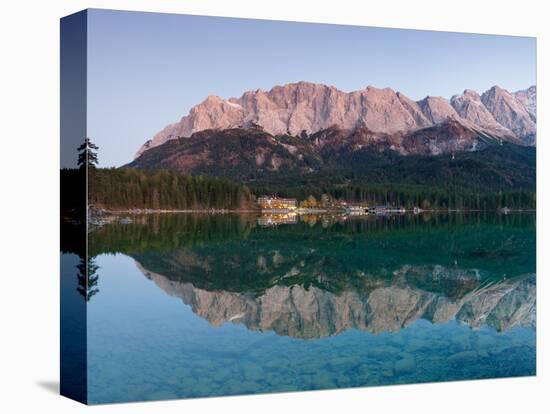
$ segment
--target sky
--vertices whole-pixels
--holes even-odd
[[[93,9],[88,11],[87,78],[87,134],[99,147],[99,160],[102,167],[120,166],[132,160],[135,153],[141,145],[168,124],[179,121],[194,106],[212,94],[223,98],[238,97],[247,90],[270,89],[274,86],[302,80],[330,85],[347,92],[362,89],[369,85],[382,88],[389,87],[417,100],[429,95],[449,98],[465,89],[473,89],[481,93],[496,84],[513,92],[536,84],[536,38],[425,31],[304,23],[100,10]]]

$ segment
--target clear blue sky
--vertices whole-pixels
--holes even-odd
[[[211,94],[227,98],[240,96],[245,90],[268,89],[275,85],[303,80],[331,85],[345,91],[358,90],[367,86],[390,87],[414,99],[420,99],[428,95],[443,96],[447,98],[468,88],[482,92],[496,84],[512,91],[525,88],[536,83],[536,40],[531,38],[375,28],[349,26],[284,22],[100,10],[89,10],[88,18],[88,134],[100,147],[100,166],[119,166],[129,162],[140,145],[168,124],[178,121],[193,106]]]

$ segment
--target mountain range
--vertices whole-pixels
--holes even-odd
[[[202,102],[192,108],[180,121],[165,127],[138,149],[136,157],[171,140],[189,138],[202,131],[236,129],[240,130],[259,129],[274,137],[282,135],[304,137],[327,130],[335,131],[344,138],[362,136],[360,146],[375,144],[404,154],[434,154],[477,149],[480,140],[490,139],[522,145],[536,145],[536,85],[513,93],[496,86],[480,94],[467,88],[462,94],[453,96],[450,100],[440,97],[428,96],[421,100],[416,101],[390,88],[381,89],[369,86],[363,90],[344,92],[332,86],[307,82],[299,82],[274,87],[268,91],[261,90],[247,91],[239,98],[223,99],[217,96],[209,96]]]

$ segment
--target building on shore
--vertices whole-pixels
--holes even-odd
[[[348,214],[353,215],[361,215],[368,214],[369,212],[369,207],[366,205],[346,205],[345,210]]]
[[[297,199],[264,196],[257,198],[257,203],[259,207],[263,210],[295,210],[297,207]]]

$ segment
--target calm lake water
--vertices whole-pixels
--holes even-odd
[[[536,343],[535,214],[459,214],[451,215],[338,218],[322,217],[299,218],[226,215],[191,215],[135,216],[132,223],[106,225],[91,232],[90,245],[94,271],[87,311],[88,402],[97,403],[242,394],[534,375],[536,368]],[[68,271],[76,274],[75,261],[66,256]]]

